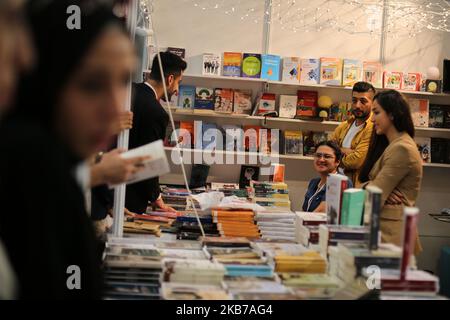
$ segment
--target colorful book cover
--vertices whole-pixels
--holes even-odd
[[[348,187],[348,177],[344,175],[338,174],[330,174],[327,179],[326,188],[326,200],[327,212],[328,224],[341,224],[341,217],[342,199],[343,193]]]
[[[343,101],[338,103],[333,103],[329,110],[329,121],[334,121],[341,122],[347,120],[350,115],[351,117],[351,103]]]
[[[376,88],[382,88],[383,70],[382,65],[380,62],[368,61],[364,61],[363,64],[363,81],[371,84]]]
[[[262,60],[261,79],[265,79],[273,81],[280,81],[280,77],[281,57],[276,55],[263,54],[262,56]]]
[[[336,86],[342,85],[342,78],[343,60],[339,58],[320,58],[320,84],[331,85],[338,85]]]
[[[320,60],[318,59],[301,59],[300,74],[300,84],[308,85],[311,84],[318,84],[320,79]]]
[[[199,109],[214,110],[214,97],[213,92],[214,92],[212,88],[197,87],[196,90],[196,95],[195,100],[194,109]]]
[[[221,64],[221,56],[218,54],[208,53],[204,53],[203,56],[203,64],[202,75],[205,75],[220,76],[222,67]]]
[[[315,152],[316,151],[315,147],[315,143],[313,137],[313,132],[311,131],[304,131],[302,132],[303,140],[303,155],[306,156],[312,156]]]
[[[343,86],[347,86],[352,87],[357,82],[362,81],[362,74],[363,66],[361,61],[360,60],[348,59],[344,59],[343,72]]]
[[[252,110],[252,94],[251,90],[234,90],[233,111],[237,114],[245,114],[250,115]]]
[[[242,77],[251,78],[260,78],[261,74],[261,68],[262,64],[261,59],[261,54],[245,53],[243,54],[242,65],[242,71],[241,75]]]
[[[404,74],[400,72],[396,72],[384,71],[383,76],[383,88],[388,89],[394,89],[398,90],[402,89],[403,75]]]
[[[245,165],[241,166],[241,171],[240,175],[239,186],[240,188],[244,188],[250,186],[250,182],[252,181],[256,181],[260,178],[259,177],[260,168],[256,166],[248,166]]]
[[[193,109],[195,104],[196,93],[196,89],[194,86],[180,85],[179,89],[178,100],[178,107],[184,109]]]
[[[181,121],[174,121],[175,126],[175,130],[173,129],[170,120],[167,126],[164,141],[164,146],[167,147],[174,147],[176,144],[175,134],[174,131],[178,129],[177,134],[179,134],[180,122]]]
[[[281,133],[279,129],[270,129],[264,128],[259,130],[259,152],[266,154],[279,154],[280,150],[280,135]]]
[[[423,163],[431,163],[431,138],[427,137],[415,137],[414,139],[416,143],[419,152],[423,161]]]
[[[419,73],[404,73],[403,76],[403,81],[402,88],[403,90],[412,91],[420,91],[421,83],[421,74]]]
[[[300,59],[297,57],[284,57],[283,60],[282,76],[282,80],[283,82],[292,83],[299,83],[300,77]]]
[[[317,107],[318,95],[317,91],[312,91],[298,90],[297,95],[297,106],[296,117],[300,118],[301,117],[315,117],[317,112],[316,113]]]
[[[194,145],[194,139],[195,135],[194,134],[194,122],[192,121],[181,121],[180,124],[180,130],[178,134],[179,137],[183,137],[180,143],[180,146],[184,148],[192,148]]]
[[[362,189],[351,188],[345,190],[343,194],[342,201],[342,215],[341,224],[344,225],[355,226],[359,226],[362,224],[364,204],[365,200],[365,191]]]
[[[414,126],[419,127],[428,127],[429,123],[429,100],[425,99],[415,99],[411,98],[407,100],[410,106],[410,107],[412,118],[413,118]]]
[[[233,89],[229,89],[218,88],[214,89],[214,110],[217,112],[232,113],[233,109],[233,105],[234,93]]]
[[[431,104],[429,107],[429,127],[439,128],[443,128],[444,126],[445,113],[443,107],[444,106]]]
[[[257,113],[258,116],[267,112],[275,111],[276,107],[276,95],[272,93],[263,93],[259,102]]]
[[[280,95],[279,106],[279,117],[282,118],[293,118],[296,116],[297,104],[297,96],[287,95]]]
[[[224,52],[223,59],[223,76],[238,77],[240,77],[241,73],[242,55],[241,53],[235,52]]]
[[[290,154],[301,155],[303,152],[303,144],[302,133],[303,132],[299,131],[286,130],[285,132],[284,130],[284,154]]]

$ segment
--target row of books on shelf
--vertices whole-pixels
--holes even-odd
[[[180,86],[178,101],[178,107],[182,109],[186,109],[209,110],[221,113],[230,113],[248,115],[267,115],[290,119],[297,118],[303,119],[318,118],[331,121],[343,121],[347,119],[351,116],[351,102],[344,101],[340,102],[332,102],[330,98],[326,96],[319,97],[317,91],[307,90],[298,90],[296,95],[279,95],[277,100],[277,95],[273,93],[261,93],[256,100],[255,104],[253,104],[251,90],[242,90],[226,88],[210,88],[187,86]],[[408,98],[415,127],[422,127],[450,128],[450,106],[446,105],[429,104],[429,99],[422,99]]]
[[[175,121],[178,136],[183,140],[179,143],[182,148],[202,150],[251,151],[266,154],[274,154],[308,156],[313,156],[315,152],[315,147],[318,143],[328,140],[331,135],[329,132],[318,132],[294,130],[287,130],[283,131],[276,129],[266,129],[261,126],[249,125],[244,126],[230,125],[220,125],[198,121]],[[450,139],[422,137],[415,137],[416,144],[421,155],[424,163],[443,163],[450,164]],[[175,135],[170,127],[165,138],[165,146],[170,147],[175,146]]]
[[[277,55],[233,52],[225,52],[222,54],[207,53],[203,54],[203,62],[202,75],[223,76],[267,79],[273,81],[281,81],[289,83],[296,83],[305,85],[320,84],[338,86],[352,86],[359,81],[370,82],[374,87],[415,91],[426,91],[424,76],[417,72],[384,71],[381,63],[373,61],[363,61],[355,59],[327,58],[327,57],[308,59],[296,57],[282,57]]]

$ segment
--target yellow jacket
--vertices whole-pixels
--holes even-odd
[[[371,114],[356,134],[351,143],[351,149],[355,150],[350,154],[343,157],[341,161],[341,165],[344,169],[345,174],[351,179],[355,187],[359,187],[360,183],[358,177],[363,163],[366,157],[368,150],[373,129],[373,124],[371,120]],[[335,140],[342,148],[342,144],[347,133],[355,120],[352,116],[351,118],[341,123],[334,131],[329,140]]]

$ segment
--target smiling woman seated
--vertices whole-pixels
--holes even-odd
[[[333,141],[326,141],[319,143],[316,147],[316,152],[314,155],[314,169],[319,173],[320,177],[312,179],[309,183],[302,208],[303,211],[312,212],[326,212],[326,184],[328,175],[331,174],[337,173],[338,168],[342,157],[342,153],[338,145]],[[349,179],[349,188],[354,187]]]

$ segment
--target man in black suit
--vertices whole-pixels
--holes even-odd
[[[148,79],[144,83],[133,84],[132,101],[133,115],[133,127],[130,131],[129,144],[129,148],[131,149],[165,138],[166,130],[169,120],[169,116],[160,103],[160,99],[165,100],[162,78],[157,56],[153,59],[152,70]],[[163,201],[160,194],[159,179],[157,177],[136,183],[127,186],[125,207],[132,212],[141,214],[145,213],[149,200],[156,208],[168,211],[175,211],[174,209],[166,205]],[[168,52],[161,52],[160,55],[165,78],[165,82],[169,99],[170,101],[172,95],[177,93],[182,79],[182,75],[187,66],[186,62],[176,55]]]

